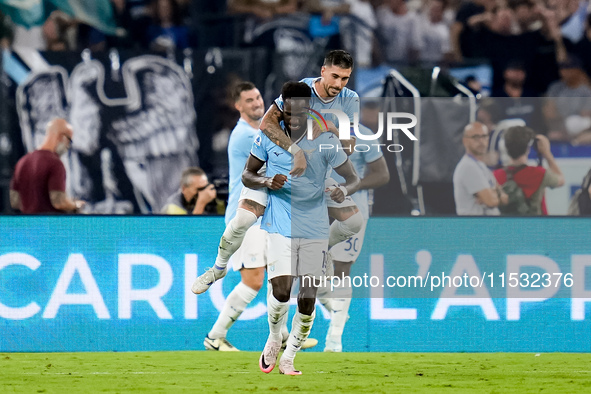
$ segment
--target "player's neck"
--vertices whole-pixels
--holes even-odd
[[[320,98],[327,99],[331,98],[326,91],[326,90],[323,84],[322,83],[322,78],[318,79],[314,82],[314,87],[316,92]]]
[[[247,123],[253,128],[255,129],[259,129],[262,119],[254,120],[253,120],[246,116],[241,116],[241,119],[245,121]]]

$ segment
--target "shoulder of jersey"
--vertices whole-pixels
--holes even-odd
[[[346,87],[342,89],[343,90],[339,93],[343,96],[341,97],[359,97],[357,93],[353,90],[350,89]]]

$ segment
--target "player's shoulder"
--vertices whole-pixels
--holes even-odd
[[[356,98],[359,99],[359,95],[353,90],[346,87],[342,89],[340,93],[342,97],[352,98]]]
[[[359,134],[366,136],[375,135],[375,133],[370,129],[368,127],[361,124],[358,124],[358,129],[355,133],[359,132]]]
[[[254,142],[253,140],[254,145],[264,148],[269,145],[270,142],[273,145],[270,139],[261,131],[260,131],[255,135]]]
[[[315,78],[303,78],[303,79],[299,81],[305,83],[309,86],[312,87],[314,83],[318,78],[317,77]]]
[[[338,142],[339,142],[338,136],[331,132],[322,132],[316,139],[316,140],[318,144],[323,143],[330,143],[334,144]]]

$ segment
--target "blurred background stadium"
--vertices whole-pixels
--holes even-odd
[[[370,0],[233,0],[212,2],[199,0],[99,0],[91,2],[75,0],[34,0],[19,2],[0,0],[0,42],[4,51],[0,84],[0,213],[11,213],[7,189],[16,161],[40,142],[46,122],[57,115],[67,117],[76,131],[70,156],[64,159],[68,172],[68,193],[88,202],[84,213],[158,213],[168,195],[176,189],[182,165],[200,165],[217,186],[220,201],[226,198],[228,169],[226,151],[229,134],[239,116],[230,99],[231,88],[242,79],[252,81],[261,91],[268,107],[285,81],[318,75],[324,54],[330,49],[343,48],[352,53],[356,63],[350,86],[363,97],[422,97],[398,105],[410,111],[420,111],[420,144],[403,143],[406,149],[400,154],[386,155],[393,181],[375,195],[374,215],[455,215],[451,174],[463,151],[459,136],[464,125],[477,117],[493,130],[506,119],[522,119],[537,132],[549,137],[568,184],[547,194],[549,214],[566,215],[568,202],[590,167],[591,90],[587,74],[591,68],[591,35],[587,1],[521,0]],[[571,97],[573,110],[553,117],[546,109],[548,89],[568,79],[560,65],[560,52],[563,48],[576,57],[576,66],[581,73],[573,89],[549,91]],[[491,151],[497,150],[498,142],[491,140]],[[492,159],[491,168],[503,164]],[[435,97],[449,100],[428,100]]]

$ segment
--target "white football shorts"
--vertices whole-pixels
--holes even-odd
[[[250,269],[264,267],[266,266],[266,246],[268,233],[260,228],[260,225],[256,224],[248,229],[245,235],[245,237],[240,247],[230,258],[230,263],[235,271],[238,271],[244,268]]]
[[[276,233],[268,235],[267,246],[267,274],[269,280],[276,277],[283,276],[309,276],[320,279],[325,276],[326,270],[328,243],[328,239],[318,239],[288,238]]]
[[[267,188],[253,189],[248,188],[243,186],[239,199],[239,201],[246,199],[254,201],[259,204],[265,207],[267,206],[267,201],[268,197]]]
[[[361,251],[364,239],[367,224],[367,220],[363,220],[363,224],[359,232],[354,236],[333,246],[330,250],[330,254],[333,260],[346,263],[350,262],[354,263],[357,259]]]

